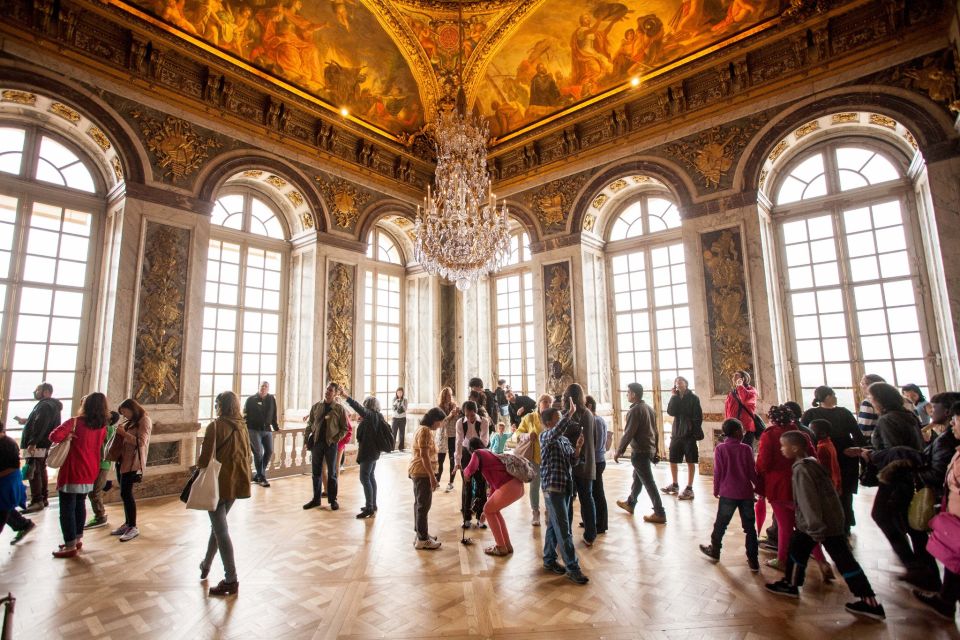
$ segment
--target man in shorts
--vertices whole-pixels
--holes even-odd
[[[677,495],[679,500],[692,500],[694,496],[692,484],[698,459],[698,441],[704,438],[702,429],[703,415],[699,399],[689,388],[689,383],[685,377],[677,377],[667,409],[668,414],[674,418],[669,451],[669,460],[672,479],[672,483],[660,491],[665,494]],[[685,460],[687,464],[688,480],[686,488],[680,493],[678,482],[678,468]]]

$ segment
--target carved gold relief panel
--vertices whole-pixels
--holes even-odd
[[[353,341],[354,325],[354,287],[356,267],[331,261],[328,272],[327,323],[327,379],[352,389]]]
[[[733,372],[741,369],[751,371],[753,361],[746,281],[744,270],[742,238],[739,228],[735,227],[704,233],[700,236],[703,262],[713,386],[713,395],[725,395],[729,389],[729,382]]]
[[[543,266],[546,365],[547,375],[547,390],[553,394],[562,393],[567,386],[574,381],[574,354],[573,313],[571,287],[571,268],[569,262],[565,261]]]
[[[133,382],[133,397],[144,405],[177,404],[181,402],[182,360],[184,337],[184,314],[189,261],[189,248],[191,235],[189,230],[148,221],[144,237],[145,249],[141,271]]]

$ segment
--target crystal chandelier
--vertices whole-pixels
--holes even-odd
[[[415,257],[430,274],[444,277],[455,283],[459,290],[465,291],[482,276],[498,270],[509,254],[508,210],[504,202],[498,210],[486,166],[488,131],[487,121],[465,116],[466,104],[461,78],[455,109],[440,109],[434,125],[434,136],[437,159],[434,190],[428,189],[423,208],[419,208],[415,228]]]

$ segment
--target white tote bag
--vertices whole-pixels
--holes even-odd
[[[216,422],[213,432],[213,447],[207,467],[199,470],[197,477],[192,486],[186,505],[187,509],[193,509],[209,511],[216,511],[219,501],[219,485],[218,480],[221,464],[216,458],[217,432]]]
[[[72,440],[68,438],[60,442],[52,444],[48,451],[46,462],[46,466],[52,468],[60,468],[66,460],[70,452]],[[72,426],[70,433],[74,434],[76,430],[76,418],[71,418]]]

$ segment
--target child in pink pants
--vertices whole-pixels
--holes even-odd
[[[505,556],[514,552],[505,522],[501,514],[502,510],[522,497],[524,493],[523,484],[520,480],[509,474],[504,464],[495,453],[485,449],[480,438],[472,438],[469,443],[469,449],[472,455],[470,462],[463,472],[465,481],[478,471],[483,476],[491,492],[484,507],[484,515],[497,545],[485,549],[486,554],[494,556]]]

